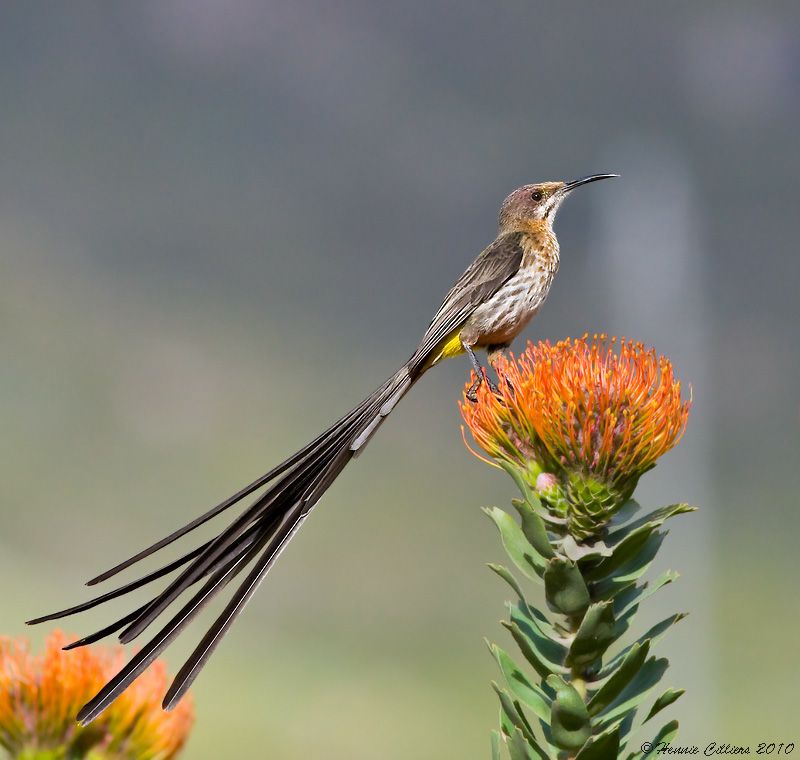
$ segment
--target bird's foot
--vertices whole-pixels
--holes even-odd
[[[489,378],[484,369],[480,375],[476,377],[476,378],[466,392],[465,397],[472,403],[477,403],[477,391],[482,382],[486,382],[494,395],[499,396],[500,392],[499,388],[495,382]]]
[[[473,404],[477,402],[477,390],[481,383],[481,379],[477,378],[471,385],[468,389],[465,394],[466,399]]]

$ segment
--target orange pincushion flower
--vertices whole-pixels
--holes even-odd
[[[68,640],[64,633],[56,631],[48,637],[44,654],[38,657],[31,654],[26,641],[0,637],[0,744],[14,756],[37,750],[57,750],[59,757],[86,757],[122,760],[167,760],[176,756],[185,743],[194,720],[194,712],[191,699],[182,701],[172,712],[163,712],[155,696],[164,692],[167,678],[164,663],[158,661],[96,722],[85,728],[75,722],[76,713],[124,664],[123,648],[61,651]]]
[[[541,469],[561,474],[567,491],[585,490],[586,482],[590,483],[588,499],[597,498],[615,506],[630,495],[639,477],[680,440],[688,418],[690,403],[682,401],[680,383],[675,380],[671,362],[640,343],[606,338],[603,334],[592,339],[563,340],[553,345],[548,342],[529,345],[518,359],[501,358],[495,365],[500,381],[499,393],[494,395],[485,382],[479,387],[477,403],[462,402],[462,415],[476,442],[490,455],[529,469],[532,461]],[[613,493],[598,495],[597,484]],[[575,474],[582,476],[584,481],[576,486]]]

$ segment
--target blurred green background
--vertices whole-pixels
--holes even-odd
[[[409,3],[148,0],[134,3],[17,3],[0,10],[0,321],[3,495],[0,505],[0,631],[41,641],[47,630],[26,630],[23,619],[87,597],[81,582],[206,509],[301,445],[376,386],[410,353],[444,291],[492,236],[499,202],[517,184],[611,170],[623,178],[580,190],[558,216],[563,265],[545,310],[526,332],[535,340],[604,330],[644,340],[673,357],[679,376],[692,384],[695,409],[684,441],[639,488],[646,505],[685,500],[701,504],[702,512],[679,519],[656,564],[681,570],[684,577],[652,602],[651,616],[686,608],[691,614],[660,647],[674,662],[664,683],[690,690],[672,711],[682,721],[681,743],[799,741],[795,685],[799,675],[796,543],[798,528],[798,280],[800,5],[791,2]],[[326,497],[194,686],[198,720],[186,758],[485,758],[497,713],[484,634],[508,643],[498,624],[507,590],[482,564],[503,554],[481,505],[508,503],[513,484],[466,453],[456,406],[468,363],[456,361],[427,377]],[[68,631],[88,633],[127,604],[65,622]],[[168,652],[173,672],[202,633],[198,624]]]

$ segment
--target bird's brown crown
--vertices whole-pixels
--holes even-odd
[[[499,219],[500,232],[527,231],[534,231],[539,230],[544,226],[550,226],[557,208],[566,196],[567,183],[559,181],[541,183],[525,185],[515,190],[504,200],[500,210]]]

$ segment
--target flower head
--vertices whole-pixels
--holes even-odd
[[[575,517],[593,528],[603,523],[630,496],[640,476],[681,439],[688,417],[691,402],[682,401],[680,383],[675,380],[671,362],[643,344],[599,335],[591,339],[564,340],[553,345],[548,342],[529,345],[519,358],[502,358],[494,365],[500,378],[499,393],[493,393],[485,382],[479,387],[477,403],[462,402],[461,413],[476,442],[493,458],[503,459],[537,476],[543,470],[558,476]],[[548,490],[555,485],[548,480]]]
[[[80,727],[75,721],[76,712],[122,667],[124,656],[122,648],[90,650],[83,648],[65,653],[62,648],[69,641],[64,633],[56,631],[47,638],[44,655],[31,655],[26,641],[0,637],[0,744],[14,756],[37,750],[57,751],[59,757],[125,760],[169,760],[177,755],[185,742],[194,720],[194,710],[190,699],[182,702],[171,712],[164,712],[153,696],[164,692],[167,677],[164,663],[158,661],[99,719],[87,727]]]

